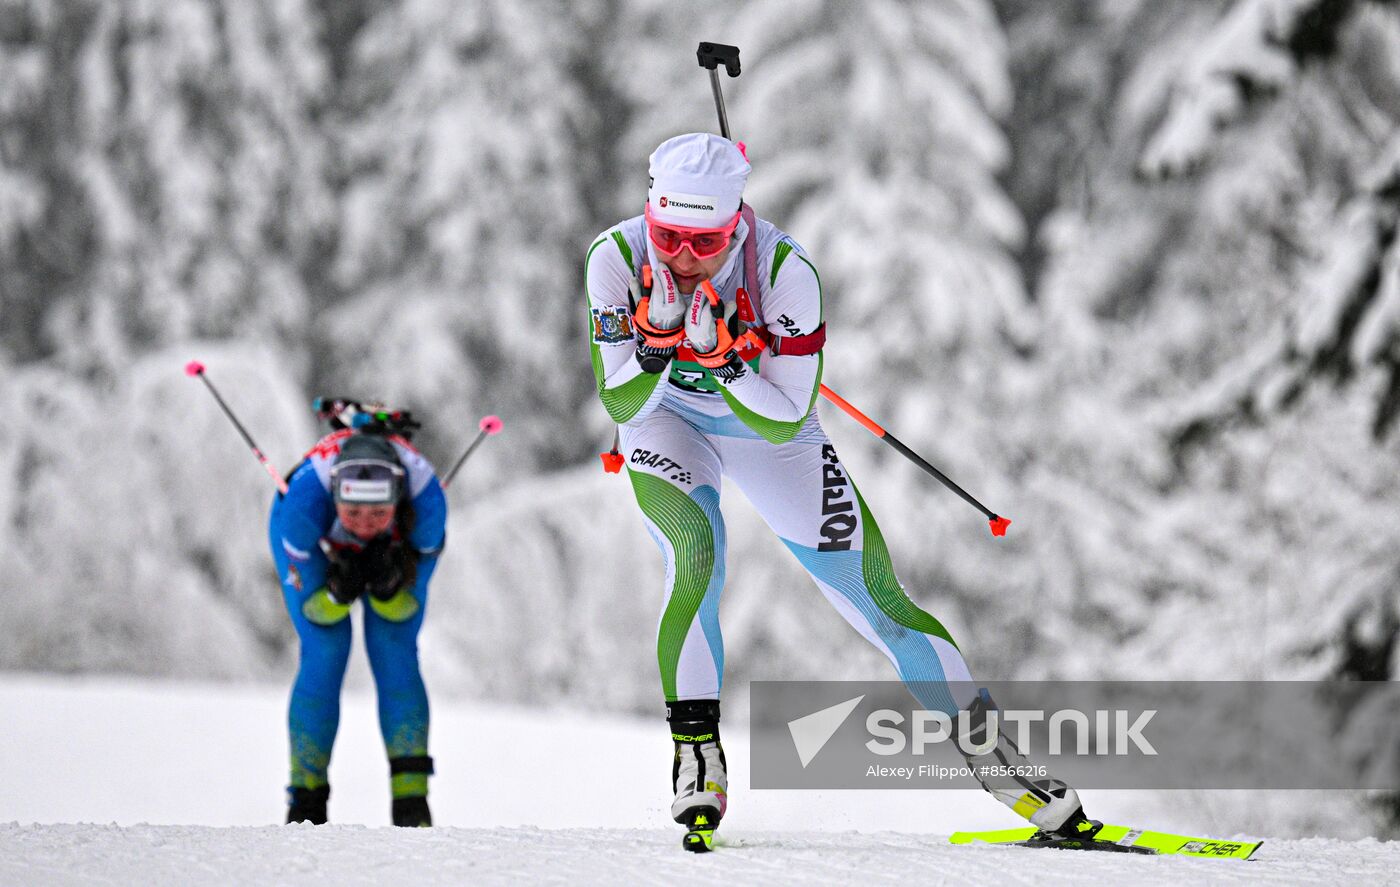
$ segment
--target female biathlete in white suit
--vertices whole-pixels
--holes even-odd
[[[645,212],[604,231],[592,244],[585,259],[591,353],[600,399],[621,430],[621,449],[646,525],[666,558],[666,600],[659,624],[657,656],[675,747],[673,817],[706,839],[725,810],[727,779],[718,726],[724,654],[717,607],[724,580],[725,531],[719,500],[721,474],[736,483],[845,619],[885,654],[924,707],[953,715],[964,709],[984,728],[990,700],[976,688],[962,655],[944,625],[910,601],[897,579],[879,529],[824,431],[813,407],[821,378],[825,335],[820,278],[811,260],[787,234],[742,208],[742,196],[750,167],[741,145],[711,134],[686,134],[666,141],[650,157],[651,182]],[[1073,830],[1084,818],[1076,792],[1060,780],[1001,775],[1027,763],[1003,734],[988,753],[970,758],[985,789],[1043,830]]]

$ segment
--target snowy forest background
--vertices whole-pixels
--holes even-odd
[[[714,127],[708,81],[693,60],[698,38],[740,45],[745,74],[724,82],[732,126],[754,160],[748,200],[805,245],[823,275],[830,332],[826,381],[1014,523],[1007,538],[838,413],[818,408],[884,530],[910,595],[951,627],[978,675],[990,678],[1393,679],[1400,668],[1400,477],[1400,3],[1374,0],[789,0],[785,3],[491,0],[0,0],[0,541],[0,669],[289,681],[296,651],[265,544],[270,486],[206,392],[180,370],[199,358],[275,465],[286,471],[319,434],[307,404],[318,394],[381,397],[427,418],[420,447],[441,466],[457,454],[486,412],[506,420],[452,488],[448,551],[435,579],[422,649],[431,692],[524,703],[657,712],[654,642],[662,569],[622,480],[598,468],[612,430],[595,397],[583,333],[582,256],[596,232],[642,208],[648,152],[670,134]],[[724,608],[729,687],[754,679],[891,677],[887,664],[837,617],[734,490],[729,490],[730,578]]]

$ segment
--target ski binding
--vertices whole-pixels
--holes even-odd
[[[688,851],[698,853],[710,852],[713,848],[713,835],[719,821],[719,815],[713,808],[703,807],[692,811],[687,824],[687,831],[683,839],[683,848]]]

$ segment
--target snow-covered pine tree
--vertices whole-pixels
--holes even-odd
[[[302,3],[176,0],[168,3],[25,0],[0,6],[0,143],[4,156],[0,203],[0,288],[5,304],[6,421],[0,435],[7,503],[1,531],[16,563],[2,573],[4,665],[67,670],[123,669],[152,673],[248,674],[260,670],[286,643],[274,587],[267,580],[262,518],[269,490],[248,473],[247,457],[178,371],[191,354],[167,347],[205,337],[225,342],[202,352],[214,371],[245,380],[257,396],[239,402],[270,453],[289,460],[293,451],[274,433],[287,427],[295,365],[274,359],[279,347],[299,340],[309,319],[301,269],[314,258],[316,237],[330,217],[319,167],[323,144],[309,121],[324,76]],[[210,421],[196,439],[188,423],[196,405]]]
[[[334,351],[321,377],[363,393],[413,401],[432,421],[423,438],[429,452],[447,454],[482,412],[497,412],[509,423],[512,447],[483,449],[475,478],[497,471],[517,473],[579,459],[598,444],[562,430],[580,412],[590,386],[574,366],[587,359],[578,335],[579,261],[591,221],[583,218],[582,166],[592,147],[583,140],[598,131],[597,119],[614,112],[594,105],[576,82],[571,64],[585,49],[574,45],[575,23],[590,18],[572,4],[489,2],[465,6],[407,0],[379,6],[357,32],[346,65],[340,165],[345,179],[334,282],[346,298],[328,319],[329,343],[357,343]]]
[[[1264,551],[1249,547],[1244,562],[1256,580],[1257,630],[1271,673],[1350,679],[1393,680],[1400,671],[1400,599],[1394,594],[1400,526],[1382,516],[1400,489],[1394,479],[1395,423],[1400,411],[1400,61],[1400,7],[1361,0],[1302,0],[1290,3],[1238,2],[1175,76],[1176,94],[1165,118],[1152,134],[1141,159],[1145,172],[1166,178],[1216,180],[1260,159],[1241,147],[1250,139],[1270,153],[1279,177],[1275,205],[1288,208],[1269,220],[1279,287],[1267,306],[1272,323],[1234,359],[1221,361],[1201,398],[1184,398],[1170,417],[1177,462],[1199,481],[1203,464],[1211,467],[1205,489],[1220,488],[1219,452],[1249,480],[1227,504],[1264,527]],[[1365,762],[1389,739],[1340,703],[1337,728],[1349,755]],[[1379,803],[1392,828],[1400,821],[1400,807],[1393,793]],[[1246,231],[1263,227],[1257,216],[1241,220]]]
[[[1120,644],[1103,649],[1102,666],[1119,673],[1144,667],[1214,677],[1226,670],[1263,677],[1394,673],[1393,552],[1400,528],[1376,517],[1393,494],[1393,443],[1373,436],[1383,425],[1390,375],[1389,264],[1395,213],[1392,178],[1397,100],[1397,13],[1392,5],[1242,2],[1233,4],[1080,4],[1080,18],[1059,22],[1071,40],[1047,71],[1066,93],[1079,89],[1099,110],[1095,117],[1031,121],[1026,130],[1042,136],[1061,125],[1078,157],[1053,211],[1041,213],[1037,234],[1048,260],[1035,278],[1035,296],[1047,315],[1043,376],[1098,420],[1064,424],[1058,445],[1079,457],[1052,467],[1059,480],[1106,505],[1117,531],[1087,559],[1086,588],[1115,590],[1100,606],[1113,615]],[[1036,31],[1012,27],[1013,40],[1034,41]],[[1083,526],[1068,536],[1082,544],[1094,536]]]

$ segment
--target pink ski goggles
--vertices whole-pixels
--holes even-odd
[[[719,254],[728,245],[740,219],[740,213],[736,212],[731,221],[721,228],[694,228],[667,224],[655,221],[649,203],[645,207],[645,213],[650,241],[659,253],[668,258],[675,257],[687,246],[696,259],[707,259]]]

